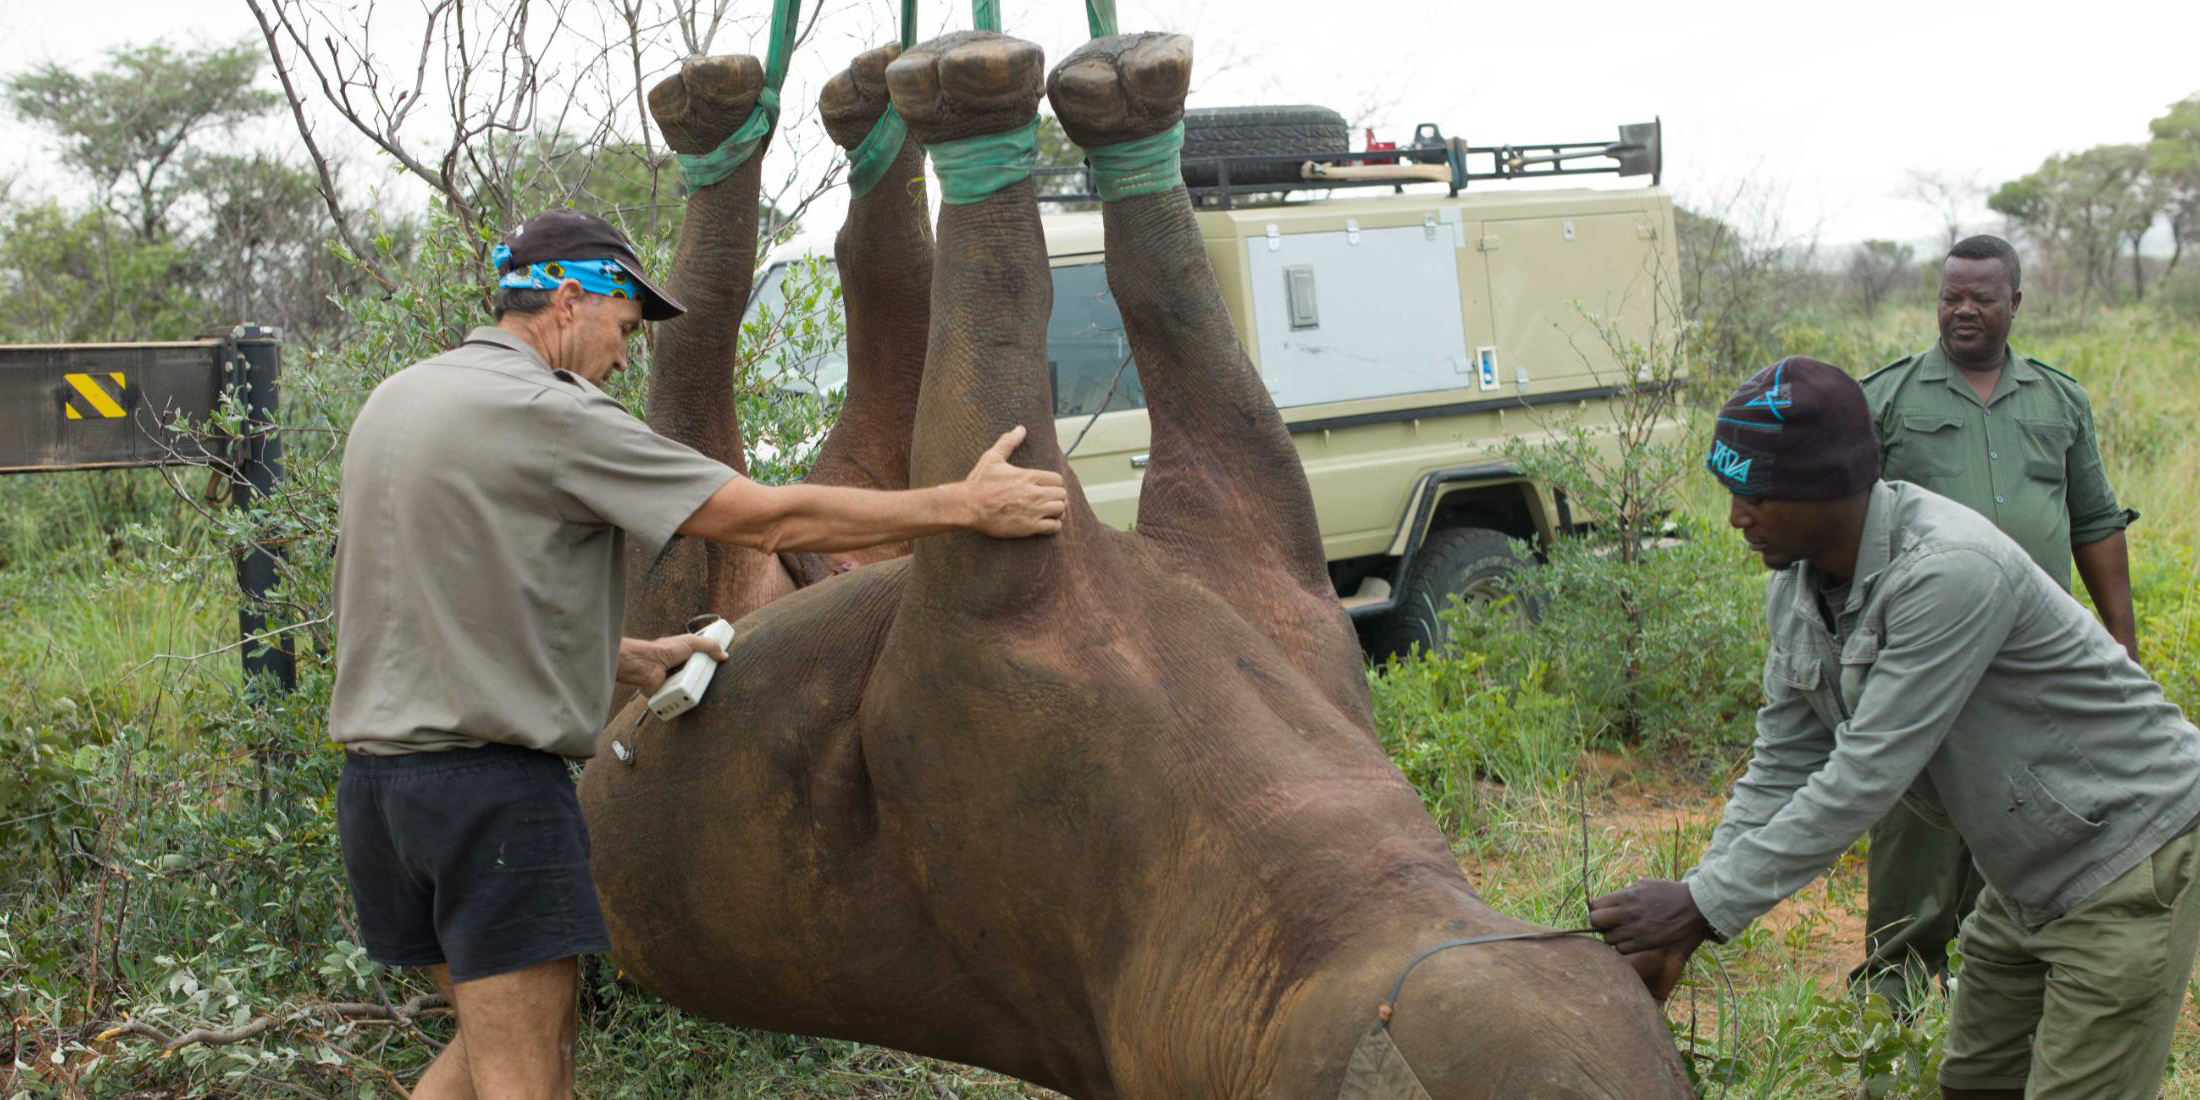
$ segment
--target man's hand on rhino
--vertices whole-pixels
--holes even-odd
[[[1668,880],[1644,879],[1627,888],[1590,900],[1590,922],[1642,977],[1655,998],[1662,1001],[1670,994],[1689,955],[1710,935],[1710,927],[1685,884]]]
[[[705,653],[720,661],[727,659],[727,652],[715,641],[697,634],[680,634],[652,640],[621,638],[615,676],[618,683],[636,688],[646,694],[662,686],[670,671],[679,667],[694,653]]]
[[[1026,437],[1026,429],[1020,425],[1003,434],[979,459],[963,482],[975,514],[974,528],[994,538],[1012,538],[1060,532],[1068,497],[1063,477],[1054,471],[1023,468],[1009,463],[1009,456]]]

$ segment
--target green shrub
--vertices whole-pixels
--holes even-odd
[[[1393,662],[1373,677],[1374,717],[1384,748],[1408,779],[1414,783],[1439,826],[1456,835],[1477,821],[1477,781],[1487,780],[1530,789],[1549,788],[1571,775],[1584,744],[1584,726],[1571,696],[1550,689],[1547,666],[1538,664],[1501,670],[1492,667],[1486,655],[1454,649]],[[1460,612],[1473,617],[1501,618],[1510,611],[1476,607]]]
[[[1725,759],[1750,742],[1761,694],[1761,668],[1766,643],[1763,612],[1763,570],[1726,527],[1683,513],[1672,516],[1674,539],[1648,550],[1639,562],[1624,563],[1602,542],[1587,538],[1559,544],[1525,580],[1524,588],[1545,612],[1537,629],[1506,640],[1482,634],[1479,644],[1495,650],[1525,649],[1507,663],[1541,664],[1579,705],[1592,734],[1667,752]]]

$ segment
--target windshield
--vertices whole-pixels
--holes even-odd
[[[848,371],[846,345],[839,317],[842,308],[836,267],[830,259],[819,257],[772,263],[758,279],[742,319],[742,342],[767,349],[757,369],[767,388],[822,395],[839,392],[845,385]]]

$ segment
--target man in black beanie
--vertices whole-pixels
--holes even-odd
[[[1940,1079],[1944,1098],[2151,1100],[2157,1093],[2200,938],[2200,841],[2200,734],[2113,638],[1985,517],[1915,485],[1878,480],[1878,450],[1864,393],[1841,369],[1792,356],[1751,377],[1719,413],[1707,466],[1731,494],[1729,522],[1772,571],[1766,598],[1771,641],[1753,756],[1700,863],[1679,882],[1648,880],[1590,901],[1592,921],[1663,999],[1691,952],[1707,938],[1724,941],[1826,870],[1899,799],[1928,820],[1962,834],[1987,884],[1961,938],[1962,976],[1956,987]]]

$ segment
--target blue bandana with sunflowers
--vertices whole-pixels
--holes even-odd
[[[498,282],[500,288],[552,290],[568,279],[578,282],[583,291],[615,298],[640,299],[638,282],[616,261],[607,259],[593,260],[556,260],[539,262],[503,273]],[[493,263],[501,270],[511,257],[510,248],[500,244],[492,252]]]

